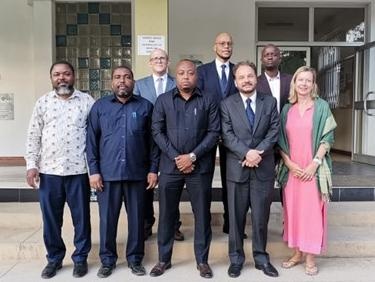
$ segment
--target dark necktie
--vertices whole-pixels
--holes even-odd
[[[227,81],[228,83],[225,71],[226,65],[224,64],[221,65],[222,70],[221,75],[221,85],[222,95],[225,96],[225,91],[227,87]]]
[[[252,101],[249,97],[246,101],[247,106],[246,107],[246,114],[249,121],[250,126],[253,130],[255,115],[255,114],[251,107],[251,103]]]

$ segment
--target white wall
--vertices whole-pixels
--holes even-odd
[[[226,0],[169,0],[169,51],[171,59],[171,69],[173,70],[178,60],[191,54],[205,63],[213,60],[215,56],[212,49],[216,34],[223,32],[228,32],[232,35],[234,43],[234,49],[231,61],[235,62],[246,59],[255,61],[255,30],[254,26],[255,22],[254,0],[237,0],[233,3]]]
[[[28,123],[36,98],[46,92],[50,87],[48,70],[52,60],[51,1],[1,0],[0,9],[0,93],[14,93],[14,120],[0,120],[0,157],[13,156],[24,156],[24,147]],[[46,39],[46,30],[50,30]]]

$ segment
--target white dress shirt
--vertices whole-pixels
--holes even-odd
[[[275,97],[277,101],[277,107],[279,113],[280,111],[280,72],[274,77],[269,77],[265,71],[265,75],[269,84],[273,97]]]
[[[36,168],[42,173],[61,176],[82,174],[87,172],[85,152],[86,146],[86,136],[87,118],[90,110],[95,100],[89,94],[74,90],[73,94],[67,100],[61,99],[53,90],[38,99],[34,108],[29,125],[26,146],[26,153],[25,157],[27,169]]]
[[[257,94],[255,89],[254,92],[250,97],[245,95],[241,93],[240,94],[241,98],[242,98],[245,110],[246,110],[247,106],[247,103],[246,101],[249,97],[251,100],[251,107],[255,115],[256,111],[256,102]]]
[[[224,63],[220,61],[217,59],[215,59],[215,63],[218,75],[220,80],[222,79],[222,65],[224,64],[226,65],[225,72],[227,79],[228,82],[229,72],[230,70],[229,61],[228,61]]]
[[[163,92],[161,94],[166,92],[166,88],[168,75],[166,72],[163,76],[158,76],[154,74],[152,74],[154,82],[155,91],[158,95],[158,83],[159,83],[158,79],[161,78],[163,79]]]

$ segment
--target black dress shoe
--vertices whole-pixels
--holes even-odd
[[[112,265],[101,265],[100,269],[98,271],[97,276],[101,278],[106,278],[112,274],[112,272],[116,267],[116,265],[114,264]]]
[[[77,278],[82,277],[87,274],[88,270],[88,265],[86,261],[82,262],[79,262],[74,264],[73,272],[73,276]]]
[[[265,275],[273,277],[278,277],[278,272],[274,266],[270,263],[269,262],[262,265],[260,265],[256,264],[255,267],[256,269],[261,270],[262,270]]]
[[[228,275],[233,278],[235,278],[239,276],[240,276],[242,268],[242,265],[236,264],[231,263],[228,269]]]
[[[174,236],[174,240],[179,241],[184,241],[184,235],[178,228],[175,232]]]
[[[153,268],[150,273],[150,276],[155,277],[162,275],[168,269],[172,266],[170,262],[165,263],[163,262],[158,262]]]
[[[62,263],[60,262],[48,262],[48,263],[43,270],[41,274],[41,277],[45,279],[47,279],[51,278],[55,276],[57,271],[58,270],[62,268]]]
[[[211,278],[213,277],[213,273],[211,268],[210,267],[207,263],[201,263],[197,265],[197,269],[199,270],[200,274],[201,277],[206,278]]]
[[[132,273],[138,276],[142,276],[146,274],[146,271],[144,267],[141,263],[128,263],[128,267],[130,268]]]

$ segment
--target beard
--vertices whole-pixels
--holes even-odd
[[[68,96],[72,94],[74,90],[73,85],[63,84],[61,84],[56,87],[55,88],[55,92],[60,96]]]
[[[132,94],[132,92],[130,91],[124,90],[126,89],[122,89],[115,92],[115,93],[117,97],[122,98],[127,98],[131,96]]]

